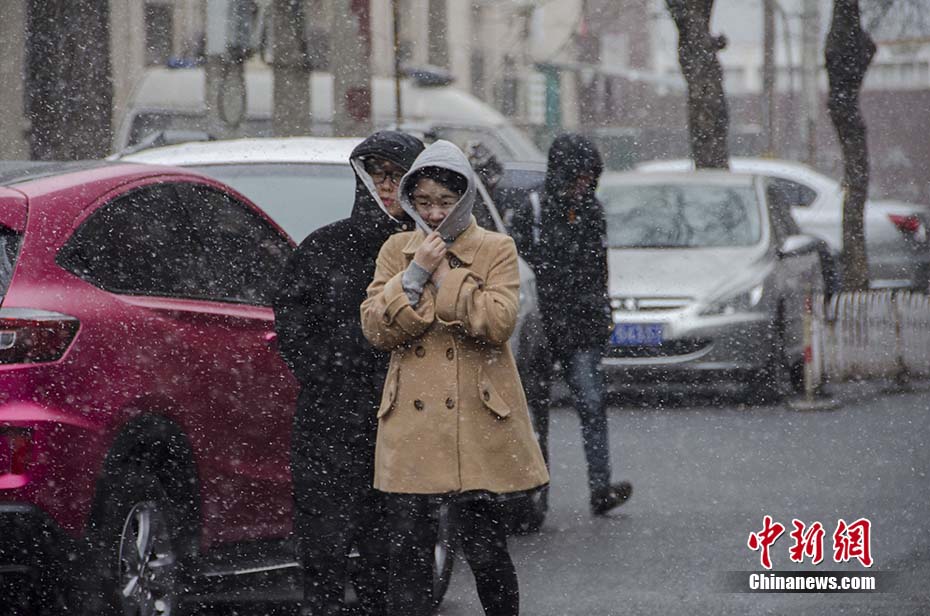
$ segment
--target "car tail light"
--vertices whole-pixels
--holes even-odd
[[[919,231],[922,225],[922,221],[915,215],[901,215],[889,214],[889,218],[894,225],[898,228],[898,230],[907,235],[914,235]]]
[[[51,362],[60,358],[68,348],[79,328],[79,323],[76,318],[52,312],[14,308],[12,309],[0,309],[0,364],[32,363]]]
[[[32,429],[6,426],[0,426],[0,475],[7,474],[21,475],[25,474],[30,457],[32,446]]]

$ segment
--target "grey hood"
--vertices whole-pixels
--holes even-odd
[[[447,244],[451,244],[459,234],[466,230],[471,223],[473,209],[476,197],[476,185],[473,170],[463,152],[450,141],[438,140],[426,148],[417,158],[406,175],[402,178],[399,188],[401,206],[414,221],[418,227],[428,234],[433,232],[418,213],[408,196],[408,185],[412,175],[418,170],[428,167],[436,167],[446,169],[467,178],[467,190],[452,210],[436,229]]]

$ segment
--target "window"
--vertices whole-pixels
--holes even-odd
[[[171,296],[194,296],[202,282],[189,264],[201,251],[192,234],[186,212],[179,204],[176,190],[171,185],[157,185],[136,189],[103,206],[82,224],[58,255],[59,265],[97,286],[116,293]]]
[[[178,186],[189,215],[197,241],[203,248],[198,259],[192,264],[197,270],[203,285],[196,295],[207,299],[263,305],[271,304],[280,273],[291,251],[289,243],[283,236],[249,207],[214,189],[200,185],[188,184]]]
[[[766,189],[771,223],[776,242],[780,244],[789,236],[802,233],[791,214],[792,202],[784,198],[782,183],[800,186],[792,182],[782,181],[773,181],[768,183]]]
[[[759,241],[761,230],[759,206],[753,187],[728,187],[711,185],[681,184],[631,185],[615,184],[601,187],[600,195],[605,202],[608,244],[613,248],[682,248],[748,246]]]
[[[809,207],[817,197],[817,193],[809,187],[783,178],[770,178],[768,185],[768,197],[771,202],[777,202],[779,205],[789,207]]]
[[[174,32],[173,15],[173,8],[170,4],[152,3],[145,3],[145,22],[146,64],[151,65],[166,65],[172,54]]]
[[[0,300],[2,300],[11,281],[21,242],[22,235],[4,226],[0,226]]]
[[[194,166],[190,169],[215,178],[232,187],[256,204],[298,243],[313,231],[325,225],[350,216],[354,202],[356,184],[354,175],[349,164],[259,163],[249,163]]]
[[[280,271],[290,252],[289,243],[276,230],[244,205],[211,188],[190,184],[148,186],[135,190],[102,207],[82,224],[57,257],[60,265],[93,284],[114,293],[176,297],[268,305]]]

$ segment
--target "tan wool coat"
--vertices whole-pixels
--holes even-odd
[[[362,330],[375,347],[393,352],[378,415],[374,487],[384,492],[434,494],[484,490],[503,494],[526,490],[548,483],[548,474],[530,422],[523,388],[507,341],[515,325],[518,308],[519,279],[515,247],[512,238],[480,228],[473,219],[469,227],[449,246],[451,271],[445,276],[438,291],[429,283],[414,310],[402,287],[402,275],[425,236],[420,230],[393,235],[381,248],[374,277],[361,308]]]

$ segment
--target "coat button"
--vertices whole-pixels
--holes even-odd
[[[489,401],[491,396],[490,397],[490,392],[486,389],[484,390],[483,391],[483,397],[484,401]]]
[[[422,400],[418,399],[417,399],[415,400],[414,401],[414,408],[419,411],[423,410],[425,405],[424,404]]]
[[[460,259],[454,256],[451,256],[449,260],[449,264],[451,268],[455,269],[461,267],[462,263]]]
[[[448,397],[445,403],[448,409],[452,409],[455,407],[455,403],[453,399]]]
[[[448,348],[446,352],[446,356],[448,360],[453,360],[454,358],[454,352],[453,348]]]
[[[418,357],[424,357],[426,353],[425,348],[422,346],[417,346],[415,349],[415,355]]]

